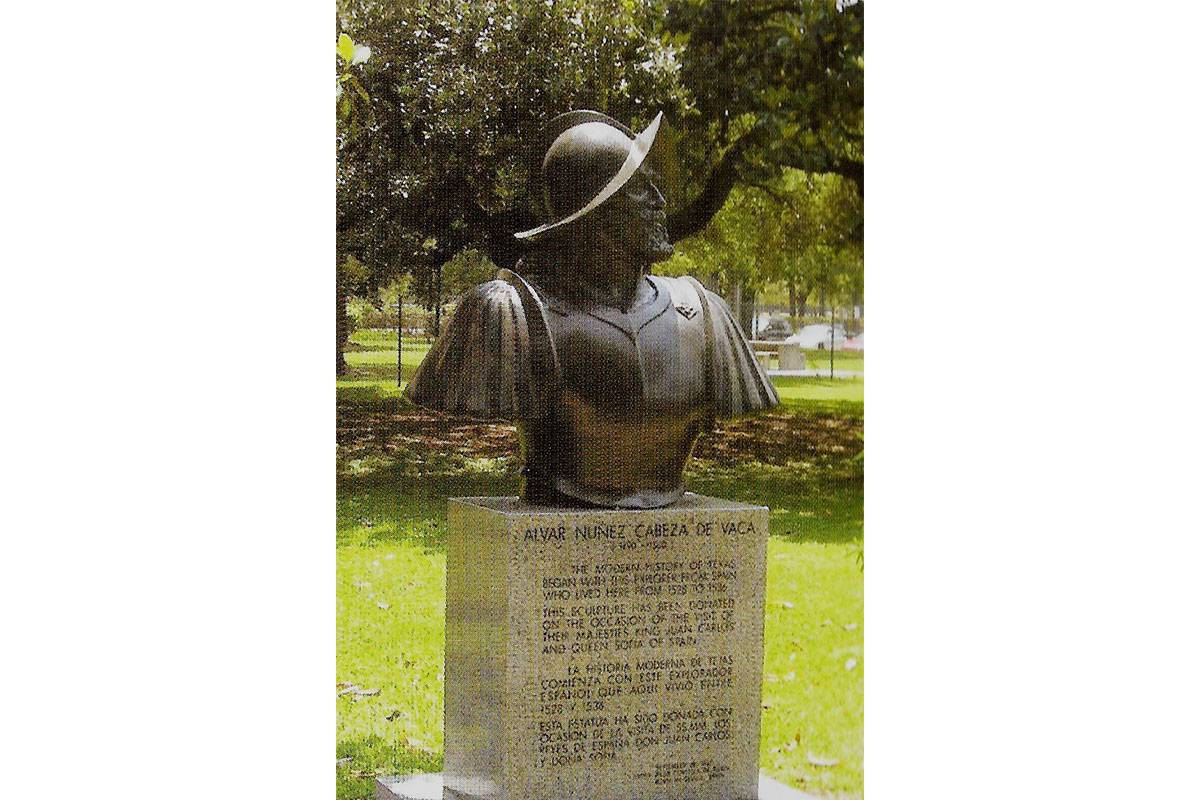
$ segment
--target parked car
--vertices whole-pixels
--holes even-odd
[[[772,318],[765,326],[760,329],[757,338],[762,340],[771,341],[780,341],[786,339],[792,335],[793,330],[789,321],[782,318]]]
[[[829,349],[831,337],[831,326],[827,324],[814,324],[804,326],[796,333],[784,340],[788,343],[798,343],[803,349],[815,349],[822,350]],[[842,350],[847,338],[845,328],[840,324],[834,324],[832,328],[833,350]]]

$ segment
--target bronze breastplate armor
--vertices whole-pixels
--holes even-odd
[[[541,287],[512,270],[500,270],[495,280],[479,285],[463,296],[447,330],[437,339],[404,392],[414,403],[440,412],[515,422],[521,435],[526,478],[523,498],[543,505],[592,505],[621,508],[648,508],[669,505],[682,494],[682,474],[697,436],[717,417],[734,417],[777,405],[779,399],[724,302],[690,278],[646,277],[629,312],[578,297],[578,287]]]
[[[707,394],[705,367],[705,319],[693,297],[672,297],[670,280],[647,276],[654,294],[627,312],[599,304],[577,303],[540,290],[559,367],[559,380],[550,397],[547,416],[520,425],[526,466],[526,498],[537,503],[556,503],[565,499],[609,507],[642,508],[667,505],[682,495],[682,473],[698,434],[712,421],[712,410]],[[689,294],[682,286],[675,293]]]

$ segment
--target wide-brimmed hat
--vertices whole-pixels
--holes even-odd
[[[636,135],[627,126],[600,112],[583,110],[568,112],[557,116],[548,123],[541,140],[547,144],[541,166],[544,197],[549,221],[535,228],[513,234],[516,238],[533,240],[550,231],[580,219],[617,193],[642,166],[655,142],[663,116],[660,111],[644,130]]]

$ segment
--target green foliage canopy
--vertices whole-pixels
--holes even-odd
[[[861,194],[863,179],[863,5],[844,7],[834,0],[717,2],[710,0],[670,0],[664,22],[667,40],[680,49],[681,81],[690,94],[679,150],[687,203],[670,224],[672,234],[682,240],[704,228],[735,186],[767,182],[778,178],[786,166],[811,173],[834,173],[851,180]]]
[[[510,234],[539,222],[538,133],[549,117],[570,108],[595,108],[640,128],[660,109],[674,125],[683,181],[667,227],[678,241],[702,232],[736,189],[777,182],[786,168],[841,176],[862,193],[862,4],[841,8],[835,0],[714,2],[699,0],[415,1],[339,0],[339,25],[353,42],[370,43],[370,59],[350,64],[340,55],[339,69],[351,71],[354,83],[339,97],[338,158],[338,262],[352,254],[369,267],[370,277],[351,290],[369,290],[401,272],[412,271],[414,289],[427,296],[442,294],[441,267],[459,251],[473,247],[501,266],[515,263],[520,247]],[[774,267],[746,255],[747,281],[762,280]],[[761,202],[739,190],[736,203]],[[861,241],[861,222],[850,237]]]
[[[767,283],[779,282],[787,285],[802,301],[814,290],[820,290],[828,297],[849,300],[862,294],[862,249],[855,237],[861,230],[862,204],[854,183],[837,175],[807,173],[785,167],[777,180],[735,187],[721,210],[701,233],[679,244],[676,255],[662,269],[670,274],[699,273],[724,286],[740,284],[753,292],[761,291]]]
[[[350,253],[361,253],[364,261],[415,270],[418,286],[429,284],[433,271],[465,247],[476,247],[499,264],[512,264],[520,251],[511,233],[538,222],[535,154],[537,134],[550,117],[569,108],[594,107],[635,124],[647,122],[659,108],[681,114],[685,96],[668,46],[653,33],[653,5],[628,2],[567,0],[553,3],[530,3],[511,0],[387,3],[370,0],[345,0],[340,5],[342,26],[372,46],[373,57],[364,66],[363,83],[371,98],[372,116],[362,136],[343,125],[338,134],[338,225],[340,262]]]

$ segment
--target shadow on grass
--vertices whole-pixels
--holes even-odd
[[[376,411],[398,412],[402,409],[411,407],[411,403],[400,394],[401,390],[394,385],[389,386],[376,383],[367,385],[355,386],[337,386],[337,399],[339,404],[351,405],[361,409]]]
[[[338,546],[409,542],[429,551],[444,552],[447,497],[514,495],[520,490],[518,440],[514,426],[450,418],[408,406],[403,400],[372,395],[378,401],[407,405],[401,415],[371,407],[370,403],[338,404]],[[770,506],[772,536],[795,541],[846,543],[862,540],[863,504],[862,418],[851,413],[824,413],[808,408],[799,412],[779,412],[723,423],[720,430],[700,438],[684,482],[691,491]],[[862,404],[849,404],[847,410],[861,412]],[[339,387],[340,392],[360,387]]]
[[[412,404],[401,395],[401,389],[396,380],[396,368],[394,364],[363,364],[350,366],[345,374],[338,378],[336,389],[338,406],[366,411],[384,411],[395,412],[412,408]],[[405,383],[411,380],[416,371],[416,366],[405,364],[403,368],[403,379]]]
[[[395,775],[442,771],[443,757],[407,747],[397,742],[387,740],[375,735],[340,740],[337,744],[336,753],[339,762],[348,757],[349,761],[337,766],[337,799],[342,800],[370,800],[374,795],[374,785],[376,776]]]

